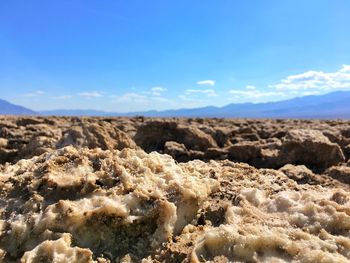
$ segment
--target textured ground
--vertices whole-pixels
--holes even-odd
[[[230,262],[350,262],[350,123],[343,121],[259,120],[114,118],[0,117],[0,262]]]

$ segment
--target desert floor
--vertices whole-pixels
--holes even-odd
[[[284,120],[152,118],[34,117],[20,117],[0,116],[0,262],[350,262],[350,122],[338,120]]]

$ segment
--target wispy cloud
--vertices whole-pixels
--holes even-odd
[[[350,89],[350,65],[343,65],[340,69],[334,72],[313,71],[309,71],[299,74],[289,76],[283,79],[278,84],[270,85],[269,84],[268,89],[262,90],[257,89],[255,86],[251,85],[246,86],[245,89],[233,89],[228,92],[236,99],[243,99],[249,101],[263,101],[274,100],[284,96],[284,98],[291,97],[300,96],[317,95],[335,90],[339,90]]]
[[[155,86],[146,91],[138,92],[131,92],[120,95],[116,95],[112,96],[114,102],[131,102],[136,104],[151,105],[161,105],[165,103],[173,105],[174,101],[164,97],[163,93],[167,91],[167,88],[159,86]]]
[[[83,92],[78,94],[79,96],[87,98],[94,98],[103,97],[103,94],[101,92],[97,91],[94,91],[90,92]]]
[[[114,97],[114,101],[119,102],[130,102],[143,103],[143,104],[148,102],[147,97],[143,95],[136,93],[125,93],[125,94],[118,96],[112,96],[113,99]]]
[[[157,96],[150,99],[154,101],[161,102],[172,103],[173,105],[173,101],[169,99],[162,97],[157,97]]]
[[[44,94],[45,94],[45,92],[40,90],[36,90],[38,91],[35,91],[31,93],[24,94],[24,96],[29,97],[35,97],[40,96]]]
[[[168,89],[164,87],[159,86],[155,86],[150,89],[151,90],[141,92],[141,94],[137,93],[133,93],[136,94],[139,96],[141,96],[146,100],[150,101],[163,102],[167,102],[172,103],[172,101],[168,99],[163,96],[163,93],[167,91]]]
[[[247,85],[245,89],[248,90],[256,90],[256,87],[252,85]]]
[[[216,81],[214,80],[200,80],[202,81],[198,81],[196,84],[200,85],[215,86]]]
[[[188,89],[186,90],[185,91],[185,95],[198,94],[203,94],[209,97],[214,97],[218,96],[215,90],[213,89],[203,89],[205,90],[197,89]]]
[[[162,95],[166,90],[167,92],[167,88],[159,86],[156,86],[146,91],[142,91],[141,93],[143,94],[155,96],[162,96]]]
[[[63,100],[71,99],[73,97],[70,95],[63,95],[59,96],[55,96],[53,97],[54,99]]]
[[[343,65],[342,68],[337,71],[333,72],[313,71],[308,71],[304,73],[289,76],[286,78],[281,80],[278,84],[271,85],[269,86],[276,89],[276,90],[289,92],[290,91],[298,91],[309,90],[326,91],[344,89],[350,89],[350,65]]]
[[[203,101],[202,99],[194,98],[191,97],[187,95],[181,94],[183,95],[180,95],[177,97],[184,101],[195,102],[203,102]]]
[[[167,98],[160,96],[157,95],[157,94],[153,96],[145,95],[137,93],[125,93],[125,94],[118,96],[112,96],[113,100],[117,102],[130,102],[144,104],[148,104],[152,102],[171,103],[173,104],[173,101]]]
[[[165,88],[160,86],[156,86],[151,88],[151,92],[150,93],[154,96],[161,96],[163,92],[167,91],[167,88]]]
[[[311,90],[309,91],[305,91],[301,92],[301,94],[299,95],[306,96],[313,95],[317,95],[321,94],[321,92],[316,90]]]
[[[281,92],[273,91],[261,91],[254,89],[248,89],[244,90],[231,90],[228,92],[236,97],[234,98],[257,99],[265,97],[284,96],[285,96],[285,93]]]

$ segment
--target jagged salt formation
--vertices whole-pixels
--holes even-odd
[[[125,149],[121,151],[79,150],[72,147],[68,147],[28,160],[21,160],[17,164],[5,167],[0,177],[1,197],[1,228],[0,246],[4,261],[15,261],[22,257],[22,262],[39,262],[43,256],[49,261],[54,259],[61,263],[60,258],[55,251],[59,250],[63,254],[68,253],[71,262],[82,262],[81,258],[92,260],[92,256],[113,259],[119,259],[128,254],[136,258],[141,258],[153,253],[160,244],[169,240],[194,218],[198,209],[211,192],[218,188],[218,182],[197,172],[185,174],[175,163],[171,157],[155,153],[147,154],[140,150]],[[87,249],[71,248],[67,233],[72,236],[72,241],[76,246]]]
[[[278,171],[265,169],[259,170],[245,164],[226,161],[211,161],[207,163],[199,161],[177,164],[170,156],[153,153],[147,154],[141,150],[128,149],[109,151],[98,149],[77,149],[71,146],[3,167],[0,174],[0,204],[0,259],[6,262],[205,262],[350,262],[350,194],[348,185],[329,178],[321,178],[305,168],[289,166]]]

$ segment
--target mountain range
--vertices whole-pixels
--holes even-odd
[[[4,100],[0,99],[0,114],[3,115],[34,115],[38,114],[36,112],[24,107],[10,103]]]
[[[93,110],[71,110],[63,109],[35,112],[29,109],[0,100],[0,114],[7,115],[43,115],[48,116],[52,115],[61,116],[133,116],[140,115],[148,117],[214,117],[237,118],[315,118],[326,119],[341,118],[350,119],[350,91],[338,91],[322,95],[316,95],[300,97],[276,102],[258,103],[253,103],[231,104],[221,107],[210,106],[198,108],[157,111],[133,112],[128,113],[108,112]]]

